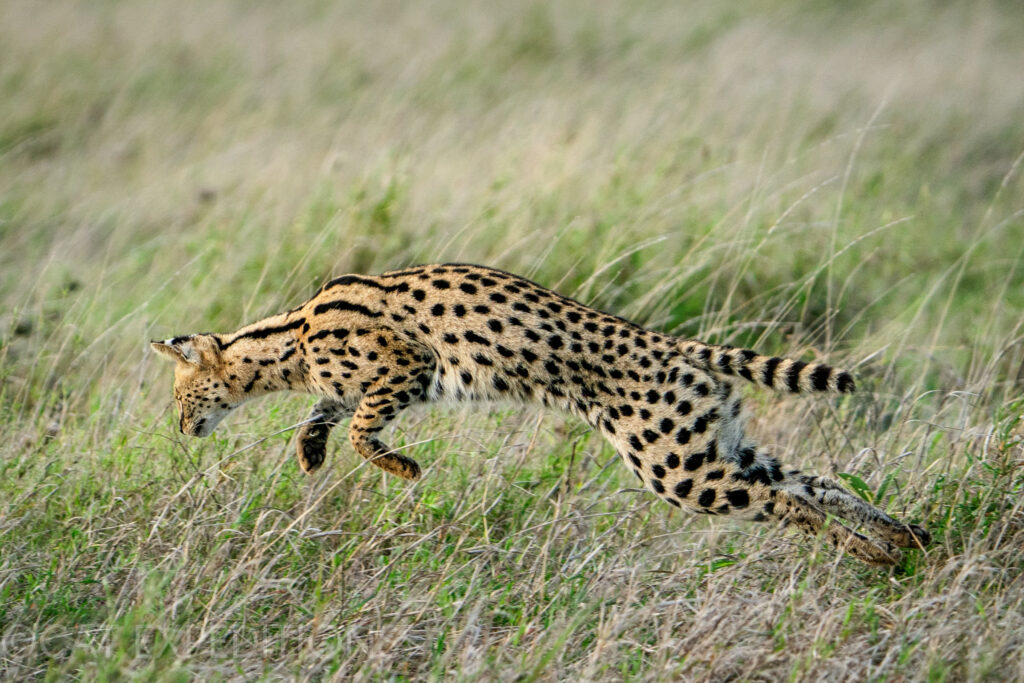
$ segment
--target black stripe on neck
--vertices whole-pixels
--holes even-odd
[[[348,311],[356,312],[371,318],[381,317],[383,313],[373,311],[362,305],[342,300],[337,300],[317,305],[314,309],[314,314],[319,315],[331,310]]]
[[[300,318],[286,324],[273,327],[260,328],[239,334],[229,341],[224,342],[220,342],[221,349],[225,349],[241,339],[261,339],[273,335],[290,331],[301,327],[305,322],[305,318]]]
[[[333,279],[328,282],[321,288],[320,293],[335,287],[357,284],[377,289],[386,292],[392,292],[396,291],[403,292],[408,291],[409,285],[403,282],[395,285],[385,285],[380,283],[375,280],[353,275],[347,275]]]

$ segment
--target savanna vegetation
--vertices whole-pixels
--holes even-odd
[[[0,679],[710,680],[995,680],[1024,678],[1024,168],[1024,12],[1016,2],[796,2],[466,3],[5,1],[0,4]],[[856,493],[932,531],[936,543],[891,570],[872,569],[775,527],[688,516],[644,493],[603,440],[562,415],[505,405],[420,407],[405,414],[386,436],[425,466],[424,479],[410,486],[358,461],[338,433],[327,466],[312,479],[299,473],[290,436],[312,399],[281,395],[247,405],[206,441],[181,436],[171,396],[171,370],[148,350],[148,339],[208,330],[224,331],[297,304],[330,276],[438,261],[470,261],[501,267],[658,330],[836,364],[856,373],[859,392],[844,398],[785,397],[750,391],[751,431],[788,464],[843,478]]]

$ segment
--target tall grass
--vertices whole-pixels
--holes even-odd
[[[9,0],[0,7],[0,670],[2,678],[302,678],[516,680],[1024,679],[1024,501],[1023,195],[1024,17],[1013,3],[714,3],[307,3],[37,2]],[[424,479],[411,486],[358,463],[339,434],[328,467],[312,479],[300,475],[287,428],[308,412],[309,398],[282,395],[248,406],[207,441],[177,434],[168,369],[147,351],[147,339],[204,330],[227,331],[302,301],[329,276],[448,259],[500,266],[659,330],[835,363],[855,371],[860,393],[840,401],[751,394],[752,431],[788,464],[843,477],[858,494],[933,531],[936,543],[889,572],[870,569],[774,528],[686,516],[638,490],[605,443],[565,416],[510,406],[421,407],[404,414],[387,437],[426,466]]]

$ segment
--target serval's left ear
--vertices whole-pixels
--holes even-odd
[[[220,347],[213,335],[204,334],[177,337],[162,341],[151,341],[151,348],[159,354],[177,362],[190,364],[198,366],[207,366],[215,364],[219,358]]]
[[[159,354],[175,362],[188,362],[181,346],[176,343],[177,339],[169,339],[162,341],[151,341],[150,345],[153,350]]]

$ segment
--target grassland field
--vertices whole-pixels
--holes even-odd
[[[784,2],[479,3],[6,0],[0,4],[0,680],[905,681],[1024,680],[1024,11],[1010,1]],[[291,428],[309,411],[310,397],[279,395],[245,406],[208,440],[179,435],[168,367],[148,351],[148,339],[201,331],[228,331],[301,302],[330,276],[439,261],[473,261],[506,269],[660,331],[836,364],[856,374],[859,392],[849,397],[788,397],[750,390],[751,431],[787,464],[839,477],[863,497],[932,531],[936,543],[890,570],[873,569],[779,528],[688,516],[644,493],[602,439],[563,415],[508,405],[423,406],[404,413],[386,437],[426,467],[413,486],[360,463],[339,433],[324,470],[307,479],[294,458]]]

